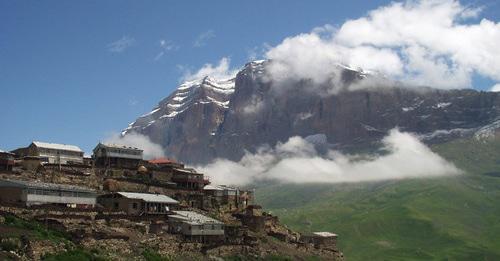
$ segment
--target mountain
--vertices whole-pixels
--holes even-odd
[[[335,149],[346,150],[365,147],[380,140],[393,127],[418,134],[425,141],[431,144],[444,142],[452,139],[474,135],[478,131],[500,125],[497,121],[500,115],[500,94],[471,90],[439,90],[425,87],[411,88],[395,83],[388,87],[381,83],[379,75],[338,65],[337,93],[329,94],[330,84],[319,85],[309,80],[278,83],[269,78],[267,71],[272,61],[255,61],[247,64],[234,77],[227,79],[216,79],[208,76],[183,83],[171,95],[164,99],[150,112],[138,118],[123,131],[123,135],[134,132],[144,134],[163,147],[168,155],[188,163],[206,163],[217,157],[239,160],[246,150],[254,151],[263,144],[273,145],[296,135],[305,137],[320,134],[326,136],[328,144],[334,144]],[[349,88],[357,83],[363,83],[366,88]]]
[[[256,190],[257,202],[279,217],[284,223],[301,232],[320,231],[332,231],[339,234],[339,246],[349,260],[500,260],[499,220],[500,210],[500,162],[498,158],[500,151],[500,94],[471,90],[441,90],[425,87],[411,88],[381,80],[382,76],[339,65],[335,91],[327,84],[317,84],[310,80],[292,81],[278,83],[269,78],[268,67],[272,61],[256,61],[245,65],[234,78],[226,79],[203,78],[184,83],[171,95],[160,102],[152,112],[139,118],[124,131],[124,135],[133,132],[142,133],[163,146],[169,155],[189,163],[205,163],[217,157],[238,160],[246,150],[253,151],[263,144],[273,145],[297,134],[313,143],[328,144],[339,150],[352,150],[369,149],[393,128],[415,133],[437,153],[464,171],[463,175],[428,179],[413,179],[344,184],[259,184]]]

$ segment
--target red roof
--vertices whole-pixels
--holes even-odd
[[[175,163],[173,164],[178,163],[175,160],[166,158],[156,158],[158,159],[149,160],[148,162],[152,164],[170,164]]]

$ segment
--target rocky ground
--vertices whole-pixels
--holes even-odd
[[[153,260],[150,256],[157,256],[165,259],[200,260],[221,260],[240,257],[251,260],[266,260],[266,258],[279,258],[295,260],[308,260],[312,257],[322,260],[342,260],[342,253],[325,250],[319,250],[309,246],[286,242],[265,233],[255,233],[249,232],[248,236],[252,241],[244,241],[240,244],[218,244],[186,242],[181,236],[164,232],[158,233],[149,233],[148,228],[149,221],[132,221],[125,219],[107,220],[93,220],[88,218],[96,215],[96,212],[72,213],[56,211],[38,210],[33,211],[19,208],[7,207],[0,207],[2,215],[0,226],[0,243],[2,260],[50,260],[51,255],[58,255],[70,254],[76,251],[88,254],[94,258],[101,258],[105,260]],[[43,213],[49,213],[50,218],[43,219]],[[59,214],[60,218],[54,217]]]
[[[267,218],[265,231],[255,232],[243,227],[244,234],[223,243],[199,243],[189,242],[179,235],[170,234],[163,230],[159,232],[150,231],[151,220],[134,220],[127,218],[102,218],[106,215],[93,210],[71,210],[59,208],[25,208],[9,206],[0,206],[0,260],[312,260],[343,260],[342,254],[337,251],[317,249],[312,246],[299,243],[297,234],[280,224],[278,218],[265,214]],[[63,175],[56,172],[42,174],[33,172],[24,172],[14,175],[10,173],[0,173],[0,178],[12,178],[88,186],[97,189],[101,189],[99,183],[103,181],[98,175],[84,176]],[[228,224],[242,226],[240,222],[229,211],[221,210],[201,213],[217,218]],[[167,223],[162,219],[154,222]]]

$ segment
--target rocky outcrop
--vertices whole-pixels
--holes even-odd
[[[387,87],[381,86],[375,75],[371,75],[345,67],[340,68],[341,87],[335,94],[326,94],[330,85],[318,86],[308,80],[276,84],[266,76],[267,60],[248,63],[233,79],[218,80],[207,77],[181,85],[174,93],[165,99],[151,112],[141,117],[127,128],[122,134],[136,132],[149,136],[154,142],[162,145],[170,156],[187,163],[205,163],[217,157],[239,160],[246,150],[254,151],[263,144],[273,145],[280,141],[286,141],[289,137],[297,135],[305,137],[310,135],[323,134],[335,149],[347,149],[359,146],[363,147],[378,141],[391,129],[397,127],[404,131],[416,133],[426,142],[440,142],[458,137],[471,135],[482,128],[495,122],[500,115],[500,96],[496,93],[471,90],[440,90],[424,87],[416,88],[402,87],[397,84]],[[362,81],[365,87],[347,91],[350,85]]]

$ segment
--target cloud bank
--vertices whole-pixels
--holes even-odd
[[[495,85],[491,87],[490,91],[495,92],[500,92],[500,82],[499,84],[495,84]]]
[[[459,1],[449,0],[423,0],[389,4],[371,11],[364,17],[347,21],[339,27],[328,25],[315,29],[311,32],[287,38],[281,43],[268,51],[265,56],[274,61],[269,68],[269,75],[273,81],[310,79],[316,83],[323,83],[336,74],[335,68],[337,64],[343,64],[355,68],[378,72],[392,79],[399,80],[414,85],[426,85],[439,88],[470,88],[472,84],[472,77],[476,75],[500,82],[500,53],[497,49],[500,38],[500,23],[486,19],[480,19],[481,9],[462,5]]]
[[[413,178],[437,177],[447,175],[456,175],[462,173],[459,169],[436,154],[411,134],[401,132],[394,128],[383,140],[383,148],[387,153],[380,156],[347,155],[334,151],[327,151],[325,155],[320,155],[311,141],[298,137],[291,137],[286,143],[278,143],[274,148],[264,147],[260,148],[255,154],[247,153],[238,163],[224,159],[217,159],[212,163],[205,166],[197,166],[199,170],[210,176],[212,182],[217,184],[245,185],[258,181],[266,181],[271,180],[286,183],[335,183],[358,182]]]
[[[165,152],[161,146],[153,142],[146,136],[133,132],[122,136],[116,133],[105,139],[104,143],[107,143],[123,145],[139,148],[144,150],[143,155],[145,159],[152,159],[161,157],[165,157]]]

